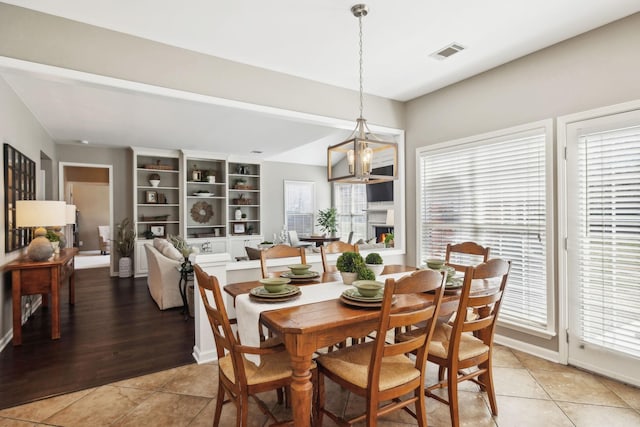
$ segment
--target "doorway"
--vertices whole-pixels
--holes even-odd
[[[568,330],[567,360],[571,364],[640,386],[640,371],[636,368],[640,354],[640,288],[637,281],[640,276],[640,216],[638,209],[640,205],[640,112],[640,108],[634,110],[578,120],[566,124],[566,179],[567,243],[566,277]]]
[[[79,248],[79,254],[76,260],[76,268],[93,268],[109,266],[111,275],[115,275],[111,246],[114,235],[113,214],[113,186],[112,165],[107,165],[60,162],[60,193],[68,204],[75,204],[77,211],[73,246]],[[109,242],[109,246],[105,251],[105,246],[101,244],[101,238],[99,232],[99,228],[108,232],[102,234],[102,242]]]

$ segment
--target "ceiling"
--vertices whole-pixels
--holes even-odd
[[[582,0],[484,0],[454,0],[447,2],[431,0],[368,0],[370,14],[363,19],[364,55],[364,92],[405,102],[579,34],[640,11],[639,0],[586,1]],[[9,0],[4,2],[183,48],[336,86],[358,90],[358,23],[349,10],[356,0],[294,0],[246,1],[196,0],[185,2],[162,0],[111,0],[107,2],[88,2],[84,0]],[[62,143],[88,140],[99,145],[134,146],[156,145],[177,148],[194,148],[238,154],[259,150],[261,159],[278,160],[304,158],[303,163],[324,164],[326,145],[337,142],[348,134],[344,123],[314,122],[274,111],[265,111],[240,105],[220,105],[205,99],[188,99],[130,88],[115,88],[105,84],[0,67],[0,74],[14,89],[55,141]],[[445,60],[435,59],[429,55],[451,43],[457,43],[466,49]],[[223,147],[211,141],[233,141]],[[354,121],[359,110],[354,104]]]

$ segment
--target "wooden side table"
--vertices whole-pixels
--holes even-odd
[[[59,292],[61,286],[68,277],[69,281],[69,304],[75,304],[75,280],[74,257],[78,250],[77,248],[67,248],[62,250],[47,261],[33,261],[27,257],[20,258],[4,266],[4,271],[11,271],[12,276],[13,324],[13,346],[22,344],[21,323],[22,314],[21,305],[21,296],[26,295],[43,294],[43,306],[48,306],[49,300],[48,296],[51,295],[51,339],[60,339],[60,309]]]

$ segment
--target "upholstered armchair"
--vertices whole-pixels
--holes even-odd
[[[99,248],[101,255],[105,255],[110,253],[110,227],[107,225],[102,225],[97,227],[98,231]]]

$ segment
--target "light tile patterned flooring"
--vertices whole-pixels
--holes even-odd
[[[586,426],[640,426],[640,390],[636,388],[573,368],[555,364],[499,345],[494,354],[494,371],[498,398],[499,416],[492,418],[484,395],[471,383],[461,385],[461,425],[466,426]],[[177,368],[56,397],[0,411],[0,427],[44,426],[211,426],[217,389],[217,366],[213,364],[199,365],[193,364]],[[351,396],[327,380],[328,391],[327,396],[328,406],[334,411],[352,414],[364,407],[361,399]],[[450,426],[448,407],[430,399],[426,399],[429,426]],[[414,420],[406,414],[398,412],[383,418],[378,425],[386,427],[415,425]],[[267,393],[261,397],[275,408],[274,412],[282,419],[289,418],[290,413],[275,403],[275,393]],[[264,426],[267,420],[252,402],[250,410],[250,426]],[[229,403],[223,411],[221,426],[235,426],[235,408]],[[434,382],[435,370],[429,369],[429,381]],[[325,417],[325,425],[329,426],[334,424]]]

